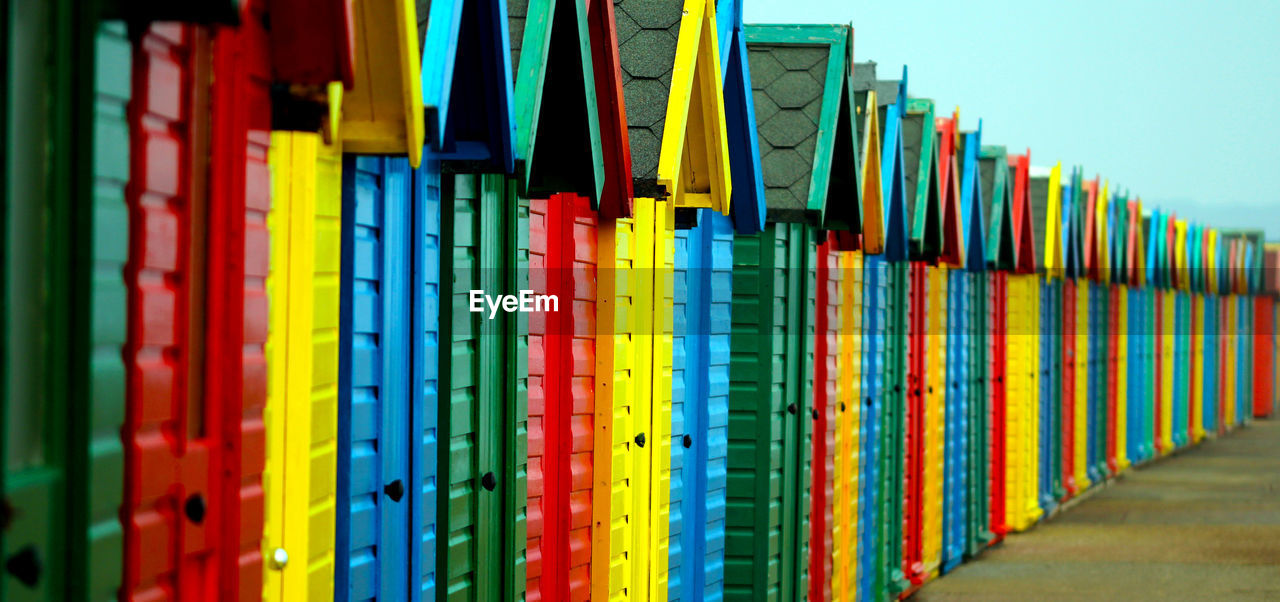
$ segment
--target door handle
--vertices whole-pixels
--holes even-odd
[[[188,497],[184,505],[184,513],[191,522],[198,525],[202,523],[205,516],[207,508],[206,503],[203,497],[199,492]]]
[[[787,407],[787,412],[792,415],[796,414],[797,409],[795,403],[790,403]]]
[[[645,434],[641,431],[634,439],[635,443],[642,449],[645,445],[646,441]]]
[[[273,551],[269,560],[269,566],[274,570],[282,570],[288,564],[289,558],[288,553],[282,548],[275,548]]]
[[[497,484],[496,477],[493,472],[488,472],[482,476],[481,483],[486,490],[491,492],[495,489]]]
[[[37,550],[34,546],[29,544],[20,549],[17,553],[6,560],[5,568],[8,573],[21,583],[29,588],[34,588],[39,582],[43,572],[43,563]]]
[[[692,444],[692,439],[689,434],[685,434],[682,439],[682,444],[685,449],[690,448]]]
[[[402,498],[405,492],[405,488],[401,479],[397,479],[384,486],[383,491],[394,502],[399,502]]]

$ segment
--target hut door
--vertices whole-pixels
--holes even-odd
[[[404,159],[348,155],[344,162],[344,202],[342,306],[340,319],[338,514],[336,589],[339,599],[409,599],[410,546],[414,540],[410,517],[422,490],[410,476],[412,465],[422,463],[421,452],[413,446],[414,408],[422,407],[422,391],[415,384],[415,358],[421,358],[421,336],[416,335],[413,285],[415,251],[414,206],[408,162]]]
[[[152,26],[135,46],[132,167],[129,203],[131,234],[126,279],[129,289],[129,336],[125,352],[128,394],[125,440],[128,465],[125,499],[128,512],[124,598],[158,596],[167,591],[179,597],[195,599],[212,595],[216,587],[215,534],[229,526],[217,524],[226,514],[211,487],[215,463],[211,460],[212,434],[206,372],[209,253],[208,195],[210,39],[204,28],[167,24]]]
[[[514,192],[503,175],[447,175],[442,179],[441,283],[448,287],[448,298],[441,297],[440,345],[440,441],[439,482],[442,489],[438,512],[440,549],[437,555],[438,583],[454,596],[474,600],[520,598],[525,586],[523,546],[526,538],[523,516],[526,497],[523,452],[515,447],[525,436],[526,337],[519,336],[527,318],[521,313],[468,311],[470,291],[478,290],[489,296],[518,294],[521,276],[514,267],[520,229]]]

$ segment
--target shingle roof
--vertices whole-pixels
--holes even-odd
[[[682,4],[674,1],[616,0],[614,13],[625,100],[635,194],[639,196],[657,196],[657,172],[682,14]]]
[[[808,205],[810,179],[819,130],[818,123],[822,111],[829,47],[778,46],[751,44],[748,49],[767,208],[772,216],[804,211]]]
[[[511,54],[512,75],[514,81],[519,63],[528,9],[529,0],[507,0],[508,16],[508,30]]]

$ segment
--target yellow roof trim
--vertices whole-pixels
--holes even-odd
[[[714,3],[710,0],[685,0],[670,88],[657,174],[658,183],[667,189],[676,207],[707,207],[726,215],[730,213],[731,183],[726,126]]]
[[[344,97],[342,111],[344,151],[356,153],[401,154],[408,156],[412,166],[417,167],[421,162],[425,135],[416,10],[412,0],[354,0],[353,8],[356,38],[355,85]]]

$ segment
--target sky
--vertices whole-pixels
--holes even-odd
[[[982,118],[984,144],[1004,144],[1012,153],[1030,149],[1033,165],[1082,165],[1087,179],[1096,174],[1151,204],[1217,228],[1265,228],[1268,240],[1280,241],[1280,36],[1280,1],[1178,2],[1076,0],[1070,3],[990,1],[743,0],[745,23],[853,23],[855,61],[875,60],[880,79],[898,79],[904,64],[908,66],[909,95],[934,99],[941,115],[959,106],[962,130],[973,129]]]

